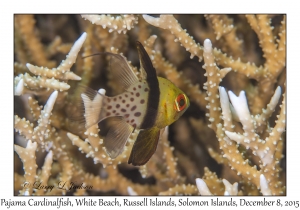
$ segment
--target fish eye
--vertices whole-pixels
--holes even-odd
[[[186,106],[186,96],[184,94],[180,94],[176,97],[174,106],[177,111],[179,112],[183,110]]]
[[[185,103],[184,99],[181,98],[179,102],[179,106],[182,107]]]

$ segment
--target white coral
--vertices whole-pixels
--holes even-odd
[[[230,184],[226,179],[222,179],[223,183],[225,186],[224,196],[225,195],[237,195],[238,193],[238,183]],[[199,191],[201,195],[213,195],[208,188],[204,180],[199,178],[196,179],[196,184]]]

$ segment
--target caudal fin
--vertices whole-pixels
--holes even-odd
[[[80,130],[85,130],[93,125],[94,125],[101,121],[100,115],[104,110],[104,104],[105,98],[107,98],[105,95],[105,90],[101,89],[100,89],[98,93],[97,91],[92,89],[85,86],[79,86],[81,87],[77,87],[78,91],[78,97],[77,97],[71,101],[68,105],[68,112],[67,114],[70,121],[70,123],[74,123],[78,125],[78,129],[80,126]]]
[[[103,110],[105,98],[106,98],[104,89],[100,89],[99,92],[96,91],[89,88],[88,88],[84,91],[86,92],[81,93],[81,98],[83,102],[84,108],[84,114],[83,114],[85,121],[85,127],[88,128],[96,124],[101,121],[101,113]]]

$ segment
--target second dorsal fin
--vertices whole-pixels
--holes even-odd
[[[114,76],[119,80],[124,89],[126,89],[137,82],[138,82],[138,78],[129,65],[125,57],[119,54],[115,54],[106,52],[105,54],[109,55],[110,56],[109,65],[109,71],[111,71]]]

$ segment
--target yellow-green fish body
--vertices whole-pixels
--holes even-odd
[[[177,120],[185,111],[189,106],[189,100],[185,94],[171,82],[168,80],[164,78],[158,77],[160,92],[159,104],[158,109],[158,113],[155,125],[160,128],[163,128],[171,124]]]
[[[137,42],[143,78],[138,79],[123,56],[115,54],[111,54],[111,71],[120,79],[120,83],[123,87],[125,91],[123,93],[113,97],[109,97],[101,94],[95,91],[90,90],[81,95],[84,103],[85,109],[86,127],[89,127],[107,118],[114,117],[119,117],[116,123],[110,129],[104,140],[105,147],[107,152],[111,158],[117,157],[123,150],[128,138],[135,128],[141,129],[132,149],[128,162],[134,165],[142,165],[146,163],[155,152],[159,138],[160,130],[176,121],[185,111],[189,106],[189,101],[186,95],[169,80],[156,76],[156,72],[148,55],[141,44]]]

